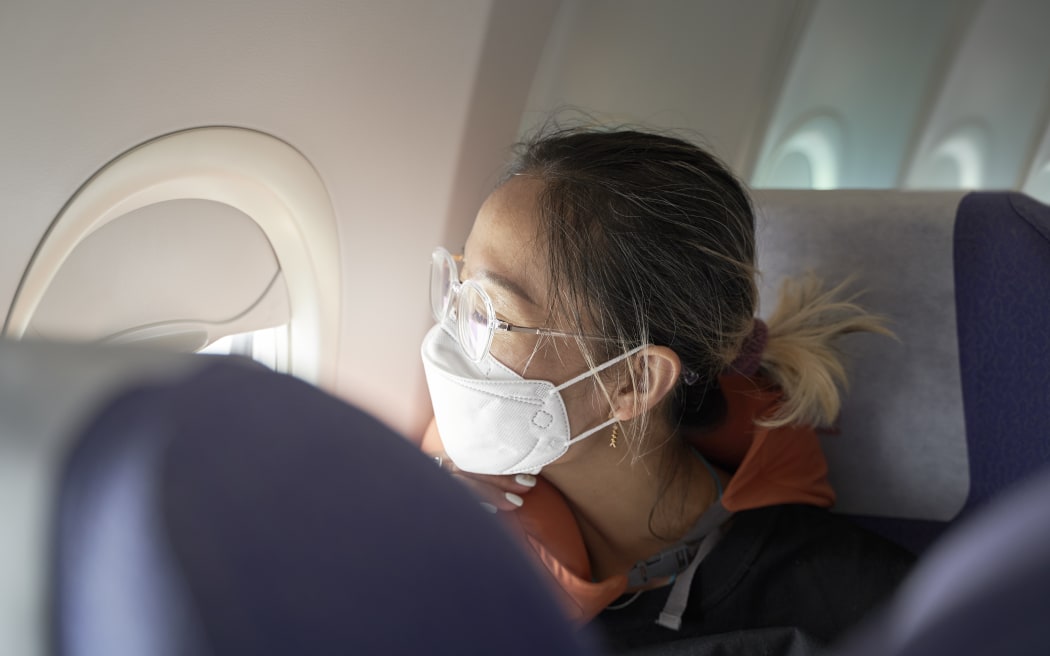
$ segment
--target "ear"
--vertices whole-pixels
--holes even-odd
[[[626,421],[640,415],[659,404],[674,388],[680,378],[682,370],[681,360],[673,350],[667,347],[650,345],[630,358],[629,362],[634,371],[634,377],[625,381],[613,395],[613,417],[620,421]]]

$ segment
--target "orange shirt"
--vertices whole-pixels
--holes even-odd
[[[770,416],[778,407],[780,395],[777,389],[738,375],[728,375],[719,379],[727,404],[727,418],[716,430],[684,437],[712,462],[733,473],[720,502],[731,512],[779,504],[803,504],[830,508],[836,497],[826,478],[827,464],[815,431],[810,427],[792,426],[770,429],[755,425],[756,419]],[[582,534],[565,499],[553,485],[538,476],[536,487],[528,493],[528,502],[520,510],[504,514],[512,530],[518,533],[550,579],[568,615],[580,623],[589,621],[627,589],[627,573],[594,582]],[[440,450],[440,440],[431,423],[421,445],[426,452]]]

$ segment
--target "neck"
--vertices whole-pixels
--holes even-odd
[[[628,449],[626,440],[620,435],[617,448],[609,447],[611,428],[595,434],[574,447],[578,453],[544,469],[544,477],[557,487],[566,498],[579,524],[590,559],[594,579],[600,580],[616,574],[624,574],[638,561],[652,556],[678,542],[716,498],[716,487],[711,475],[704,465],[666,425],[651,427],[641,444],[659,446],[637,456]]]

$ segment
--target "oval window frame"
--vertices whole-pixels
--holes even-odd
[[[183,199],[203,199],[226,204],[250,216],[270,241],[287,283],[291,316],[289,327],[289,373],[330,390],[335,388],[341,286],[337,222],[329,194],[318,172],[300,151],[274,136],[251,129],[211,125],[179,131],[150,140],[116,157],[82,185],[55,218],[30,261],[8,312],[3,335],[21,339],[54,276],[78,243],[100,227],[134,210],[159,202]]]

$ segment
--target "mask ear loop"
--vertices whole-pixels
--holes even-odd
[[[579,435],[569,440],[567,444],[571,445],[576,443],[613,424],[617,421],[614,417],[592,428],[585,431]]]
[[[577,376],[562,384],[553,388],[552,392],[559,392],[620,362],[634,355],[650,345],[644,344],[633,349]],[[607,427],[619,420],[614,417],[592,428],[569,440],[567,444],[571,445],[582,440]]]

